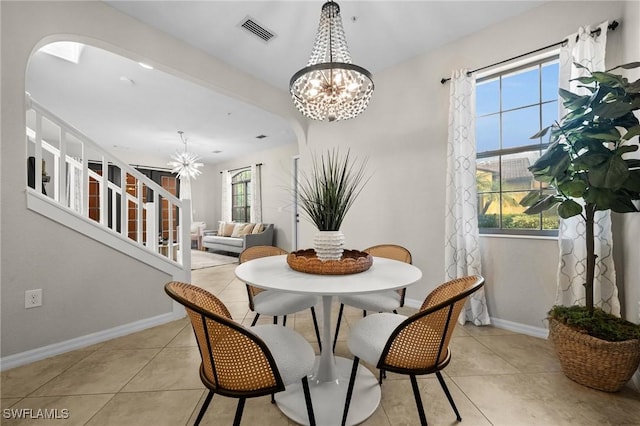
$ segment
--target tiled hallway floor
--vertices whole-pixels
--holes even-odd
[[[1,386],[2,425],[47,425],[174,426],[192,424],[206,393],[198,377],[199,356],[190,324],[184,319],[3,372]],[[453,361],[443,372],[463,419],[461,425],[545,425],[640,425],[640,394],[629,388],[614,394],[591,390],[565,378],[547,341],[490,327],[467,326],[457,328],[451,345]],[[369,425],[419,425],[409,379],[403,376],[389,374],[382,387],[382,401],[377,410],[364,424]],[[236,264],[192,271],[192,281],[214,293],[223,300],[236,320],[249,325],[253,315],[248,309],[245,286],[232,275]],[[418,378],[429,425],[452,425],[458,423],[434,376]],[[267,426],[291,424],[270,401],[268,396],[247,401],[242,424]],[[216,395],[202,423],[208,425],[232,425],[236,400]],[[68,409],[68,419],[50,420],[37,419],[23,420],[8,419],[8,409],[31,408],[35,416],[38,409],[57,409],[61,417]],[[288,318],[287,326],[293,327],[316,344],[309,311]],[[342,327],[336,354],[351,358],[345,343],[349,328],[362,314],[355,310],[344,310],[348,313]]]

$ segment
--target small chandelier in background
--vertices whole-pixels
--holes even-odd
[[[311,55],[306,67],[295,73],[290,81],[290,91],[295,105],[303,115],[316,120],[336,121],[354,118],[365,110],[373,93],[374,87],[371,73],[365,69],[352,63],[343,29],[339,5],[331,0],[323,4],[318,30]]]
[[[180,179],[194,179],[203,172],[198,169],[204,165],[196,161],[200,158],[197,154],[187,152],[187,142],[183,136],[184,131],[178,131],[178,133],[184,146],[183,152],[178,151],[171,157],[173,161],[168,162],[168,165],[172,167],[172,173],[177,173]]]

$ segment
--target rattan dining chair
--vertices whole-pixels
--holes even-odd
[[[282,292],[273,290],[265,290],[245,283],[248,296],[250,310],[255,313],[251,326],[255,325],[260,315],[266,315],[273,316],[273,321],[276,325],[278,316],[283,316],[282,324],[286,325],[287,315],[305,310],[310,308],[317,340],[321,350],[321,340],[314,306],[320,303],[321,300],[319,296],[286,292]],[[253,246],[243,250],[239,257],[239,263],[243,263],[258,258],[288,254],[288,252],[278,247],[272,246]]]
[[[343,414],[342,425],[346,422],[360,359],[375,366],[380,370],[380,385],[382,382],[382,371],[389,371],[400,374],[409,375],[421,424],[427,424],[417,382],[416,375],[435,374],[455,414],[458,421],[462,420],[440,371],[448,365],[451,359],[449,343],[459,316],[468,297],[484,285],[484,278],[480,276],[471,276],[453,280],[439,286],[428,295],[417,313],[409,317],[397,314],[385,313],[374,314],[362,319],[352,328],[347,343],[354,358]]]
[[[165,290],[168,295],[185,307],[194,331],[201,357],[200,376],[203,383],[209,391],[195,421],[194,425],[199,425],[214,395],[218,394],[239,399],[234,419],[234,426],[240,425],[246,398],[271,395],[273,400],[273,394],[285,390],[285,386],[301,379],[310,425],[315,425],[315,418],[311,401],[307,376],[312,372],[315,359],[315,352],[309,343],[298,333],[288,328],[274,325],[263,325],[247,328],[233,321],[227,308],[218,298],[201,288],[190,284],[173,281],[165,284]]]
[[[335,349],[342,319],[345,304],[362,310],[365,317],[368,311],[379,312],[390,312],[397,313],[397,309],[404,306],[406,288],[397,289],[365,294],[355,294],[342,296],[338,299],[340,303],[333,343],[333,351]],[[394,244],[382,244],[367,248],[363,251],[373,256],[387,258],[411,264],[412,258],[410,251],[402,246]]]

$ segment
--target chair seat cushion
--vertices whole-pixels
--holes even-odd
[[[273,356],[284,383],[286,385],[299,381],[305,376],[311,374],[315,360],[315,352],[309,343],[298,333],[286,327],[275,325],[258,325],[250,328],[251,331],[257,335],[265,342]]]
[[[376,366],[379,360],[388,339],[391,334],[407,317],[403,315],[388,313],[381,313],[377,314],[369,315],[360,320],[351,328],[347,344],[351,353],[368,363]]]
[[[270,290],[266,290],[257,294],[253,299],[255,312],[263,315],[278,316],[291,314],[302,311],[314,306],[320,302],[320,296],[300,294]]]
[[[400,294],[394,290],[390,290],[388,291],[384,291],[371,293],[341,296],[339,299],[341,303],[360,309],[375,312],[390,312],[399,308],[400,306]]]

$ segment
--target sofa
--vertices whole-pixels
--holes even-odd
[[[274,228],[273,224],[251,223],[219,222],[218,231],[206,231],[202,239],[202,245],[207,250],[215,250],[236,253],[240,253],[244,250],[249,247],[261,245],[273,246]]]

